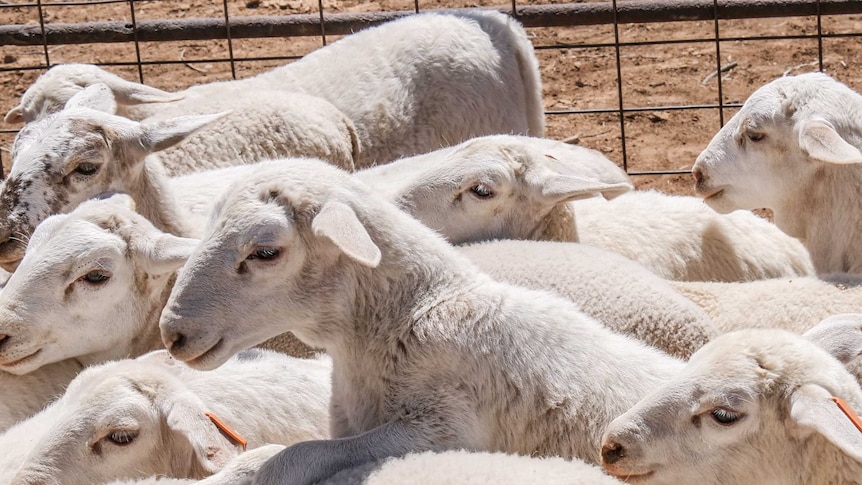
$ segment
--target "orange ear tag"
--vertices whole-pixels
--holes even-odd
[[[847,402],[840,398],[836,397],[830,397],[831,400],[836,403],[839,408],[853,423],[860,432],[862,432],[862,420],[850,406]]]
[[[246,451],[247,447],[247,441],[244,439],[235,431],[227,425],[216,416],[209,412],[204,413],[218,429],[237,444],[241,446],[243,451]]]

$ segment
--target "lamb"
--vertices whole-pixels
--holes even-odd
[[[798,76],[779,78],[756,90],[739,111],[715,136],[704,151],[699,155],[693,168],[697,193],[716,211],[724,213],[739,209],[770,208],[774,213],[775,224],[786,233],[803,241],[811,253],[817,273],[862,273],[862,201],[862,132],[862,96],[843,84],[823,73],[806,73]]]
[[[862,410],[862,390],[854,377],[826,351],[801,336],[781,330],[748,329],[719,336],[693,355],[685,369],[610,424],[604,435],[602,449],[603,466],[611,474],[641,485],[686,484],[774,483],[785,485],[820,484],[862,484],[862,439],[856,414]]]
[[[283,445],[276,445],[270,444],[246,451],[233,458],[226,466],[216,473],[202,480],[175,478],[167,478],[163,476],[155,476],[143,479],[114,481],[107,485],[189,485],[193,484],[202,485],[237,485],[251,478],[260,466],[267,460],[285,448]]]
[[[383,193],[405,210],[443,234],[453,243],[502,238],[578,241],[614,251],[638,262],[667,279],[691,281],[741,281],[815,274],[810,257],[803,245],[768,222],[750,213],[716,214],[695,197],[670,196],[650,191],[619,192],[611,194],[611,200],[596,198],[573,201],[576,185],[571,182],[561,184],[555,174],[580,170],[572,165],[573,160],[588,159],[593,171],[608,175],[619,169],[600,153],[581,148],[581,154],[572,156],[549,141],[537,140],[532,144],[520,143],[510,137],[493,136],[469,141],[456,147],[426,155],[423,159],[408,159],[357,173],[357,177],[376,187],[388,187]],[[445,161],[457,158],[462,169],[443,168]],[[612,183],[624,183],[628,180],[617,177],[603,180]]]
[[[124,80],[95,66],[75,64],[57,66],[44,73],[25,93],[20,104],[6,115],[7,122],[35,120],[59,109],[81,88],[100,82],[109,85],[121,103],[124,115],[139,121],[158,114],[170,106],[174,113],[199,113],[221,109],[222,100],[233,98],[244,100],[258,96],[258,91],[297,92],[319,97],[335,106],[353,122],[362,149],[354,164],[359,168],[429,151],[474,137],[497,133],[510,133],[541,137],[545,134],[538,63],[530,41],[522,27],[513,19],[496,11],[473,10],[466,12],[433,12],[418,14],[350,35],[297,61],[247,79],[198,85],[177,93],[170,93]]]
[[[536,458],[498,453],[455,451],[439,452],[410,453],[402,458],[374,462],[341,472],[321,483],[321,485],[399,485],[409,483],[415,485],[435,485],[443,483],[459,483],[509,485],[519,485],[527,483],[539,483],[547,485],[623,485],[620,481],[606,475],[598,468],[577,460],[567,461],[557,457]]]
[[[26,485],[40,483],[63,483],[69,485],[87,485],[121,479],[143,478],[158,474],[179,478],[203,478],[220,470],[246,446],[253,449],[268,443],[288,445],[299,441],[328,438],[328,410],[332,364],[329,358],[299,359],[268,351],[253,349],[241,353],[214,372],[198,372],[175,361],[163,350],[150,353],[133,360],[116,361],[86,369],[71,382],[64,396],[51,405],[53,420],[44,423],[28,456],[9,485]]]
[[[614,253],[586,245],[559,242],[503,240],[475,244],[458,249],[483,271],[497,280],[534,289],[552,291],[575,302],[583,312],[618,332],[629,335],[675,356],[686,359],[719,332],[704,311],[676,291],[664,280],[637,263]]]
[[[717,328],[723,332],[752,327],[771,328],[780,328],[802,334],[830,315],[862,312],[862,278],[852,275],[829,275],[822,277],[787,278],[737,283],[669,282],[675,290],[701,307],[711,318]]]
[[[308,345],[326,349],[333,359],[332,432],[336,440],[298,443],[267,462],[255,476],[255,485],[313,483],[351,466],[411,452],[459,449],[577,458],[597,464],[601,428],[681,367],[680,361],[630,338],[615,333],[581,313],[573,303],[553,295],[497,282],[482,273],[438,235],[344,172],[320,161],[305,160],[290,164],[260,163],[254,175],[235,183],[217,203],[206,235],[181,271],[160,321],[163,341],[173,356],[198,369],[214,369],[237,351],[290,329]]]

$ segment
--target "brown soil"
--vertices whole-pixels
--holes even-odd
[[[620,47],[623,104],[627,107],[714,104],[718,102],[718,80],[702,81],[716,69],[716,43],[696,41],[716,36],[712,21],[659,24],[620,25],[619,34],[621,42],[673,40],[692,40],[681,44]],[[613,26],[529,29],[529,34],[538,50],[544,85],[545,108],[550,111],[578,109],[617,109],[619,105],[614,47],[582,48],[558,46],[614,42]],[[687,170],[721,125],[717,108],[626,113],[624,120],[628,171]],[[721,64],[738,63],[722,77],[724,103],[741,103],[755,88],[786,72],[799,73],[817,69],[818,47],[816,39],[721,41]],[[150,65],[143,67],[144,82],[173,91],[197,83],[231,78],[227,41],[141,43],[141,58],[146,61],[190,61],[186,64]],[[620,120],[616,113],[604,114],[549,114],[547,136],[558,140],[577,136],[581,144],[600,150],[619,163],[623,161]],[[42,69],[24,69],[45,64],[45,51],[40,47],[3,46],[0,51],[0,69],[17,69],[0,73],[0,114],[9,111]],[[817,33],[815,16],[771,19],[720,21],[720,37],[782,36]],[[857,38],[823,39],[824,70],[858,90],[862,87],[862,61]],[[224,16],[222,0],[137,0],[134,5],[137,19]],[[51,63],[74,62],[104,63],[136,61],[134,43],[52,46],[47,50]],[[234,57],[299,56],[323,45],[320,38],[234,39]],[[103,20],[130,20],[129,3],[84,6],[44,6],[44,22],[77,22]],[[281,15],[318,12],[317,0],[228,0],[228,12],[231,16],[254,15]],[[332,13],[385,10],[413,10],[413,0],[323,0],[324,15]],[[692,193],[689,174],[635,177],[636,184],[675,193]],[[419,0],[420,9],[485,6],[511,7],[511,0]],[[823,17],[823,33],[862,33],[862,16]],[[0,24],[39,23],[38,11],[35,7],[0,8]],[[287,61],[242,61],[235,63],[238,78],[248,76]],[[12,133],[0,133],[0,158],[8,171]],[[124,66],[107,68],[131,79],[137,79],[137,68]],[[4,4],[24,3],[24,0],[0,0]],[[724,109],[726,120],[735,110]],[[337,40],[329,35],[327,43]]]

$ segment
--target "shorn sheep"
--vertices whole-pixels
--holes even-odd
[[[405,484],[418,485],[467,484],[522,485],[530,483],[548,485],[619,485],[623,483],[603,473],[600,468],[576,460],[568,461],[558,457],[538,458],[498,453],[455,451],[438,453],[430,452],[408,454],[401,458],[393,458],[378,462],[374,462],[341,472],[321,483],[321,485],[401,485]]]
[[[615,253],[586,245],[560,242],[501,240],[460,247],[459,251],[481,270],[497,280],[538,290],[550,290],[575,302],[583,312],[616,331],[631,336],[678,357],[687,358],[719,332],[702,309],[677,292],[669,283],[637,263]]]
[[[667,279],[702,281],[739,281],[815,274],[810,256],[802,244],[763,219],[745,211],[721,216],[707,207],[698,198],[665,195],[654,191],[608,191],[611,201],[598,198],[572,201],[584,195],[574,180],[558,176],[567,173],[585,173],[579,165],[588,164],[590,172],[604,176],[598,180],[619,184],[630,183],[620,169],[600,153],[579,147],[570,147],[570,154],[547,139],[526,143],[512,137],[491,136],[469,141],[455,147],[360,172],[356,176],[375,187],[405,210],[446,236],[453,243],[500,238],[576,241],[612,250],[638,262]],[[458,160],[458,168],[446,162]]]
[[[233,185],[218,202],[205,237],[182,270],[160,321],[163,340],[173,355],[198,369],[219,367],[233,353],[290,329],[308,345],[325,348],[334,360],[331,424],[335,440],[295,444],[266,463],[255,478],[256,485],[314,483],[343,469],[377,459],[419,451],[457,449],[575,457],[597,463],[601,430],[615,417],[682,366],[678,360],[633,339],[615,333],[581,313],[573,303],[553,295],[496,282],[480,271],[435,233],[344,172],[311,159],[293,164],[261,163],[254,175]]]
[[[769,208],[773,210],[775,224],[785,232],[803,241],[809,250],[818,273],[862,273],[862,165],[862,116],[862,96],[843,84],[822,73],[809,73],[775,80],[754,91],[739,111],[718,133],[697,159],[693,169],[697,192],[709,206],[722,213],[742,209]]]
[[[86,369],[72,381],[63,397],[50,405],[57,410],[49,413],[26,459],[11,481],[11,485],[29,485],[39,483],[62,483],[66,485],[88,485],[119,479],[142,478],[158,474],[180,478],[203,478],[220,470],[246,446],[253,449],[266,444],[290,445],[295,442],[329,437],[328,410],[332,364],[330,358],[300,359],[269,351],[253,349],[240,353],[213,373],[196,371],[172,359],[166,351],[156,351],[132,360],[115,361]]]
[[[632,483],[649,485],[766,483],[787,485],[820,484],[845,485],[862,483],[862,434],[856,413],[862,410],[862,392],[857,381],[838,361],[817,345],[798,335],[781,330],[749,329],[719,336],[694,354],[683,371],[671,378],[630,410],[612,422],[605,433],[602,449],[603,465],[607,471]]]
[[[538,63],[531,43],[522,27],[514,20],[498,12],[477,10],[468,12],[438,12],[418,14],[350,35],[297,61],[247,79],[198,85],[177,93],[170,93],[127,81],[94,66],[76,64],[56,66],[45,73],[25,93],[19,105],[6,115],[7,122],[34,120],[59,109],[82,88],[95,83],[105,83],[115,92],[124,115],[140,121],[156,115],[170,106],[174,113],[197,113],[219,111],[225,98],[249,99],[258,97],[260,92],[298,92],[320,97],[332,104],[353,122],[360,141],[361,153],[355,163],[358,168],[426,152],[474,137],[496,133],[511,133],[542,137],[545,131]]]

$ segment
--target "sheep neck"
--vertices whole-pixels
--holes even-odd
[[[156,227],[164,232],[183,237],[191,237],[193,232],[183,217],[183,211],[177,202],[167,183],[167,177],[159,159],[154,155],[149,155],[144,159],[141,169],[137,171],[125,185],[125,189],[135,201],[137,212],[147,218]]]
[[[824,437],[816,433],[808,442],[809,460],[801,476],[800,484],[807,485],[822,484],[839,485],[862,484],[862,465],[853,458],[843,453]]]
[[[862,257],[859,253],[858,241],[862,238],[862,168],[855,166],[828,166],[819,167],[812,178],[813,181],[800,192],[792,195],[784,206],[775,209],[775,223],[785,232],[803,240],[811,254],[814,265],[818,273],[828,273],[841,272],[858,273],[862,272]]]
[[[550,210],[546,216],[542,218],[530,238],[531,240],[574,242],[579,242],[574,205],[571,203],[557,204]]]

